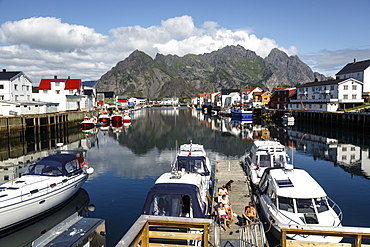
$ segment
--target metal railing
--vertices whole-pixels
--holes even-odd
[[[268,246],[268,243],[265,234],[262,222],[257,222],[259,223],[254,223],[240,227],[239,231],[239,235],[240,247],[259,247]]]

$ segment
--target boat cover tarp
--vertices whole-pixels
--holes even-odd
[[[156,195],[186,195],[191,198],[193,214],[193,218],[206,218],[206,209],[207,211],[206,205],[201,202],[199,202],[198,187],[194,185],[190,184],[176,183],[165,183],[161,184],[156,184],[152,187],[148,193],[142,212],[144,214],[156,214],[151,211],[151,205],[153,200],[155,200]],[[174,208],[174,205],[166,205],[170,208]],[[166,214],[166,216],[175,216],[170,214],[171,215]]]
[[[35,175],[56,176],[70,176],[74,174],[82,172],[82,170],[78,161],[76,155],[70,154],[56,154],[44,158],[38,162],[34,164],[29,166],[28,171],[23,175]]]

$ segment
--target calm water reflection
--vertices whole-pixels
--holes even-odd
[[[275,138],[287,146],[295,166],[305,169],[321,184],[331,198],[339,204],[344,214],[343,225],[370,227],[368,220],[370,216],[367,206],[370,202],[368,191],[370,173],[369,144],[370,137],[352,130],[334,129],[327,129],[317,126],[307,126],[299,122],[294,126],[287,128],[276,126],[268,126],[254,123],[242,125],[226,120],[207,118],[198,112],[185,109],[173,110],[145,109],[133,113],[131,126],[112,126],[91,132],[80,132],[81,138],[75,141],[72,145],[88,148],[88,163],[95,168],[95,172],[88,180],[83,187],[88,193],[90,200],[96,207],[95,211],[90,213],[90,217],[97,218],[102,218],[106,220],[107,239],[107,246],[114,246],[136,220],[139,216],[147,193],[159,176],[163,173],[169,171],[171,162],[174,158],[176,146],[191,141],[203,144],[212,160],[233,159],[239,160],[244,153],[246,148],[250,147],[253,139],[265,137]],[[4,174],[10,178],[20,173],[19,166],[5,170],[0,168],[0,184],[4,181]],[[4,167],[7,161],[2,161]]]

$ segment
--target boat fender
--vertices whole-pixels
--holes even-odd
[[[84,162],[83,161],[80,165],[80,168],[85,169],[89,168],[88,167],[88,163]]]

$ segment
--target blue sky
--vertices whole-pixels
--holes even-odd
[[[151,1],[145,0],[128,1],[64,0],[0,0],[0,67],[9,70],[21,70],[37,84],[41,78],[47,78],[57,75],[61,78],[69,76],[86,80],[96,80],[135,50],[141,50],[154,58],[157,53],[183,55],[188,53],[199,54],[211,52],[227,45],[241,45],[256,52],[260,57],[266,57],[272,48],[278,48],[290,55],[296,55],[314,71],[330,77],[355,58],[359,61],[370,59],[370,0],[343,1],[321,0],[300,1],[287,0],[275,1],[269,0],[252,1],[200,0],[196,1],[164,0]]]

